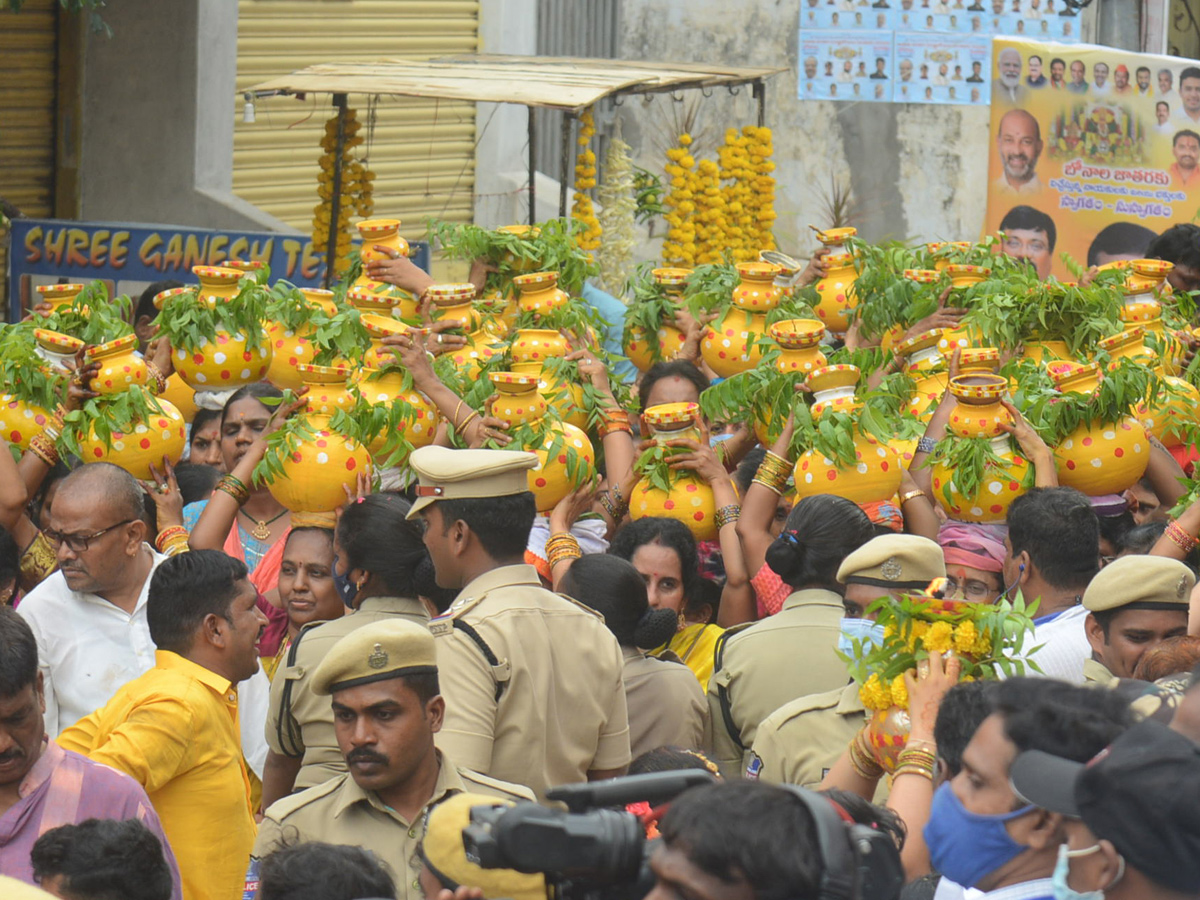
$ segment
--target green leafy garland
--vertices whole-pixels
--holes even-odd
[[[664,288],[654,282],[652,273],[656,265],[652,260],[637,264],[625,287],[625,294],[629,298],[624,320],[623,346],[627,346],[635,337],[635,332],[641,331],[639,338],[647,344],[652,358],[661,359],[661,347],[657,331],[665,325],[672,325],[678,299],[668,294]]]
[[[33,322],[8,324],[0,328],[0,381],[4,385],[3,392],[23,402],[53,411],[65,395],[68,373],[50,372],[44,360],[37,354]]]
[[[265,321],[281,324],[285,330],[295,332],[310,325],[320,315],[324,315],[324,311],[320,306],[310,303],[298,287],[285,280],[280,280],[270,287],[270,293],[266,302]]]
[[[104,283],[98,279],[89,284],[67,304],[58,308],[49,316],[37,322],[37,327],[76,337],[89,345],[103,344],[133,333],[129,320],[132,309],[132,301],[128,296],[122,295],[110,300]]]
[[[199,299],[199,292],[183,293],[168,300],[153,323],[159,327],[159,334],[167,337],[172,347],[194,353],[201,348],[201,340],[214,341],[219,332],[245,336],[248,349],[254,349],[262,345],[265,338],[262,325],[266,315],[269,292],[250,274],[240,279],[238,293],[228,301],[216,303],[212,308]]]
[[[313,331],[312,340],[318,349],[314,357],[314,363],[318,365],[330,365],[339,360],[357,360],[371,347],[371,337],[362,323],[360,310],[350,307],[342,307],[335,315],[329,316],[323,311],[316,312],[309,321]]]
[[[94,431],[96,438],[111,451],[114,434],[128,435],[137,424],[147,422],[152,415],[166,415],[165,411],[159,400],[145,387],[136,385],[120,392],[102,395],[85,401],[81,408],[64,415],[64,425],[58,446],[69,454],[82,458],[81,444],[88,439],[90,432]]]
[[[987,479],[989,471],[1007,471],[1009,463],[994,450],[991,437],[964,437],[948,434],[939,441],[924,464],[930,467],[941,465],[947,468],[952,474],[941,490],[947,507],[954,505],[952,486],[964,500],[976,498]],[[1032,487],[1036,475],[1031,464],[1023,474],[1022,483],[1025,488]],[[1009,448],[1015,458],[1024,458],[1009,437]]]

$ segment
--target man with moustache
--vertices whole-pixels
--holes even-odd
[[[361,846],[374,852],[394,872],[399,900],[418,900],[422,895],[418,879],[422,864],[418,851],[428,810],[446,797],[463,792],[488,795],[515,801],[535,799],[530,790],[458,767],[434,746],[435,735],[441,730],[446,703],[439,692],[436,641],[429,629],[412,622],[397,620],[368,624],[338,641],[313,674],[313,692],[331,696],[338,742],[350,771],[315,787],[276,802],[266,812],[255,844],[249,881],[253,879],[255,863],[286,842],[314,841]]]
[[[1136,90],[1139,95],[1148,96],[1151,92],[1151,70],[1145,66],[1137,67],[1135,74],[1136,86]]]
[[[1029,112],[1017,108],[1004,114],[1000,121],[996,145],[1004,173],[993,183],[993,187],[1000,191],[1013,194],[1036,194],[1042,190],[1042,184],[1036,173],[1036,166],[1043,148],[1039,124]]]
[[[1187,187],[1196,179],[1197,171],[1197,163],[1200,158],[1200,134],[1190,130],[1181,130],[1174,135],[1172,149],[1176,161],[1170,168],[1173,183]]]
[[[1050,64],[1050,88],[1057,90],[1062,90],[1065,86],[1065,81],[1064,77],[1066,68],[1066,62],[1060,58],[1053,58]]]

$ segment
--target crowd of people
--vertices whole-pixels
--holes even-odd
[[[832,492],[795,498],[788,483],[793,418],[769,447],[746,424],[703,422],[702,440],[681,443],[673,462],[711,487],[718,511],[718,538],[700,543],[679,519],[628,516],[641,419],[621,405],[599,353],[583,344],[571,356],[606,408],[601,473],[540,516],[528,485],[535,454],[503,448],[505,422],[469,408],[438,377],[430,359],[462,341],[439,323],[385,340],[445,420],[437,441],[410,454],[401,487],[383,491],[362,478],[336,515],[294,514],[252,477],[274,431],[299,407],[268,382],[246,386],[191,421],[186,461],[165,461],[146,484],[111,463],[54,463],[45,452],[0,453],[0,887],[5,897],[53,895],[71,900],[272,900],[546,898],[557,876],[481,866],[461,837],[477,810],[549,801],[553,787],[677,769],[699,770],[706,782],[669,801],[631,804],[645,835],[662,838],[650,857],[653,897],[730,898],[1195,898],[1200,891],[1200,636],[1192,609],[1200,504],[1170,520],[1180,463],[1157,443],[1145,476],[1122,497],[1092,498],[1056,483],[1049,449],[1017,416],[1011,432],[1037,472],[1038,484],[1011,503],[1005,524],[951,522],[931,501],[926,455],[946,427],[950,403],[939,406],[893,501],[862,506]],[[892,772],[871,748],[874,723],[846,662],[875,633],[880,598],[930,596],[984,605],[1038,601],[1021,677],[967,681],[955,652],[929,654],[905,677],[909,702],[905,745]],[[684,348],[638,377],[638,408],[698,401],[713,381],[697,354],[703,323],[683,317]],[[401,256],[371,264],[371,277],[425,295],[433,280]],[[1200,272],[1200,230],[1161,243],[1177,251],[1177,278]],[[136,314],[147,357],[166,368],[143,305]],[[64,407],[77,408],[90,396],[82,357]],[[819,253],[801,276],[811,282],[824,272]],[[936,324],[953,325],[954,311],[939,307]],[[449,446],[448,427],[467,448]]]

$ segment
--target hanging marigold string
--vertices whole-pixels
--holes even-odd
[[[374,208],[372,193],[375,174],[369,169],[367,159],[358,157],[354,149],[364,144],[364,138],[359,134],[360,124],[354,109],[347,109],[344,114],[344,136],[342,156],[342,174],[338,220],[334,226],[336,230],[336,248],[335,273],[340,276],[349,266],[348,256],[351,246],[350,220],[352,216],[367,217],[372,215]],[[334,114],[326,123],[321,143],[323,153],[319,161],[320,169],[317,192],[321,201],[314,207],[313,230],[313,243],[320,253],[328,244],[332,216],[333,174],[337,150],[338,115]]]
[[[602,229],[596,216],[592,199],[586,192],[596,187],[596,157],[589,145],[595,133],[595,125],[592,111],[589,107],[580,117],[580,129],[577,142],[581,149],[577,156],[575,171],[576,178],[573,199],[572,218],[585,224],[586,228],[580,235],[577,242],[580,249],[593,251],[599,248],[601,243]]]
[[[667,210],[665,217],[668,224],[668,231],[662,247],[663,263],[691,268],[696,264],[697,249],[696,238],[696,228],[692,215],[695,209],[694,195],[699,183],[695,160],[688,149],[694,141],[689,133],[679,135],[678,146],[667,149],[668,162],[664,169],[670,178],[670,189],[663,202]]]
[[[772,174],[776,167],[771,158],[773,154],[773,144],[771,128],[747,125],[741,131],[748,140],[749,166],[751,174],[751,188],[749,206],[751,215],[750,234],[756,253],[760,250],[775,249],[772,227],[777,215],[774,207],[776,182]]]

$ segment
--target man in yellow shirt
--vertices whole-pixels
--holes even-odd
[[[126,773],[143,785],[159,816],[176,857],[182,879],[184,900],[233,900],[240,895],[255,832],[248,780],[240,748],[236,684],[254,674],[258,666],[257,642],[268,621],[256,607],[257,591],[248,580],[245,564],[217,551],[195,551],[166,559],[152,576],[147,604],[148,625],[157,650],[155,667],[122,687],[106,705],[61,733],[59,744]]]

